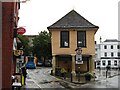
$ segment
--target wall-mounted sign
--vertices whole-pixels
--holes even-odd
[[[83,48],[79,47],[75,50],[76,52],[76,64],[83,64],[82,57],[82,49]]]
[[[21,27],[17,28],[17,33],[20,34],[24,34],[26,32],[25,28]]]
[[[82,57],[82,55],[76,55],[76,64],[83,64]]]

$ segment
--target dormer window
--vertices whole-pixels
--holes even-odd
[[[69,31],[61,31],[60,34],[60,47],[63,48],[69,48]]]

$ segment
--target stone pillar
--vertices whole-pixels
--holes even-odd
[[[75,66],[75,55],[72,55],[72,73],[71,71],[72,75],[72,81],[75,81],[76,77]]]
[[[95,60],[94,62],[95,56],[96,55],[92,55],[92,57],[90,57],[90,64],[89,62],[90,68],[90,73],[94,73],[95,69],[95,64],[94,66]]]
[[[56,62],[56,59],[54,54],[52,60],[52,65],[53,75],[55,75]]]

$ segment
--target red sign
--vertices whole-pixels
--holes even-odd
[[[17,33],[20,34],[24,34],[26,32],[25,28],[21,27],[20,26],[17,30]]]

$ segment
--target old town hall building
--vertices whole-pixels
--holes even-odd
[[[91,23],[79,14],[74,10],[71,10],[71,11],[59,20],[50,26],[46,28],[51,32],[52,36],[52,56],[53,56],[52,60],[52,64],[53,74],[55,74],[55,69],[58,67],[64,68],[67,72],[71,72],[74,78],[76,76],[76,72],[77,74],[79,68],[77,67],[80,67],[80,72],[83,73],[89,72],[92,73],[94,72],[94,63],[95,51],[94,36],[97,31],[99,27]],[[80,63],[76,63],[76,53],[75,49],[78,47],[82,48],[82,62]]]

